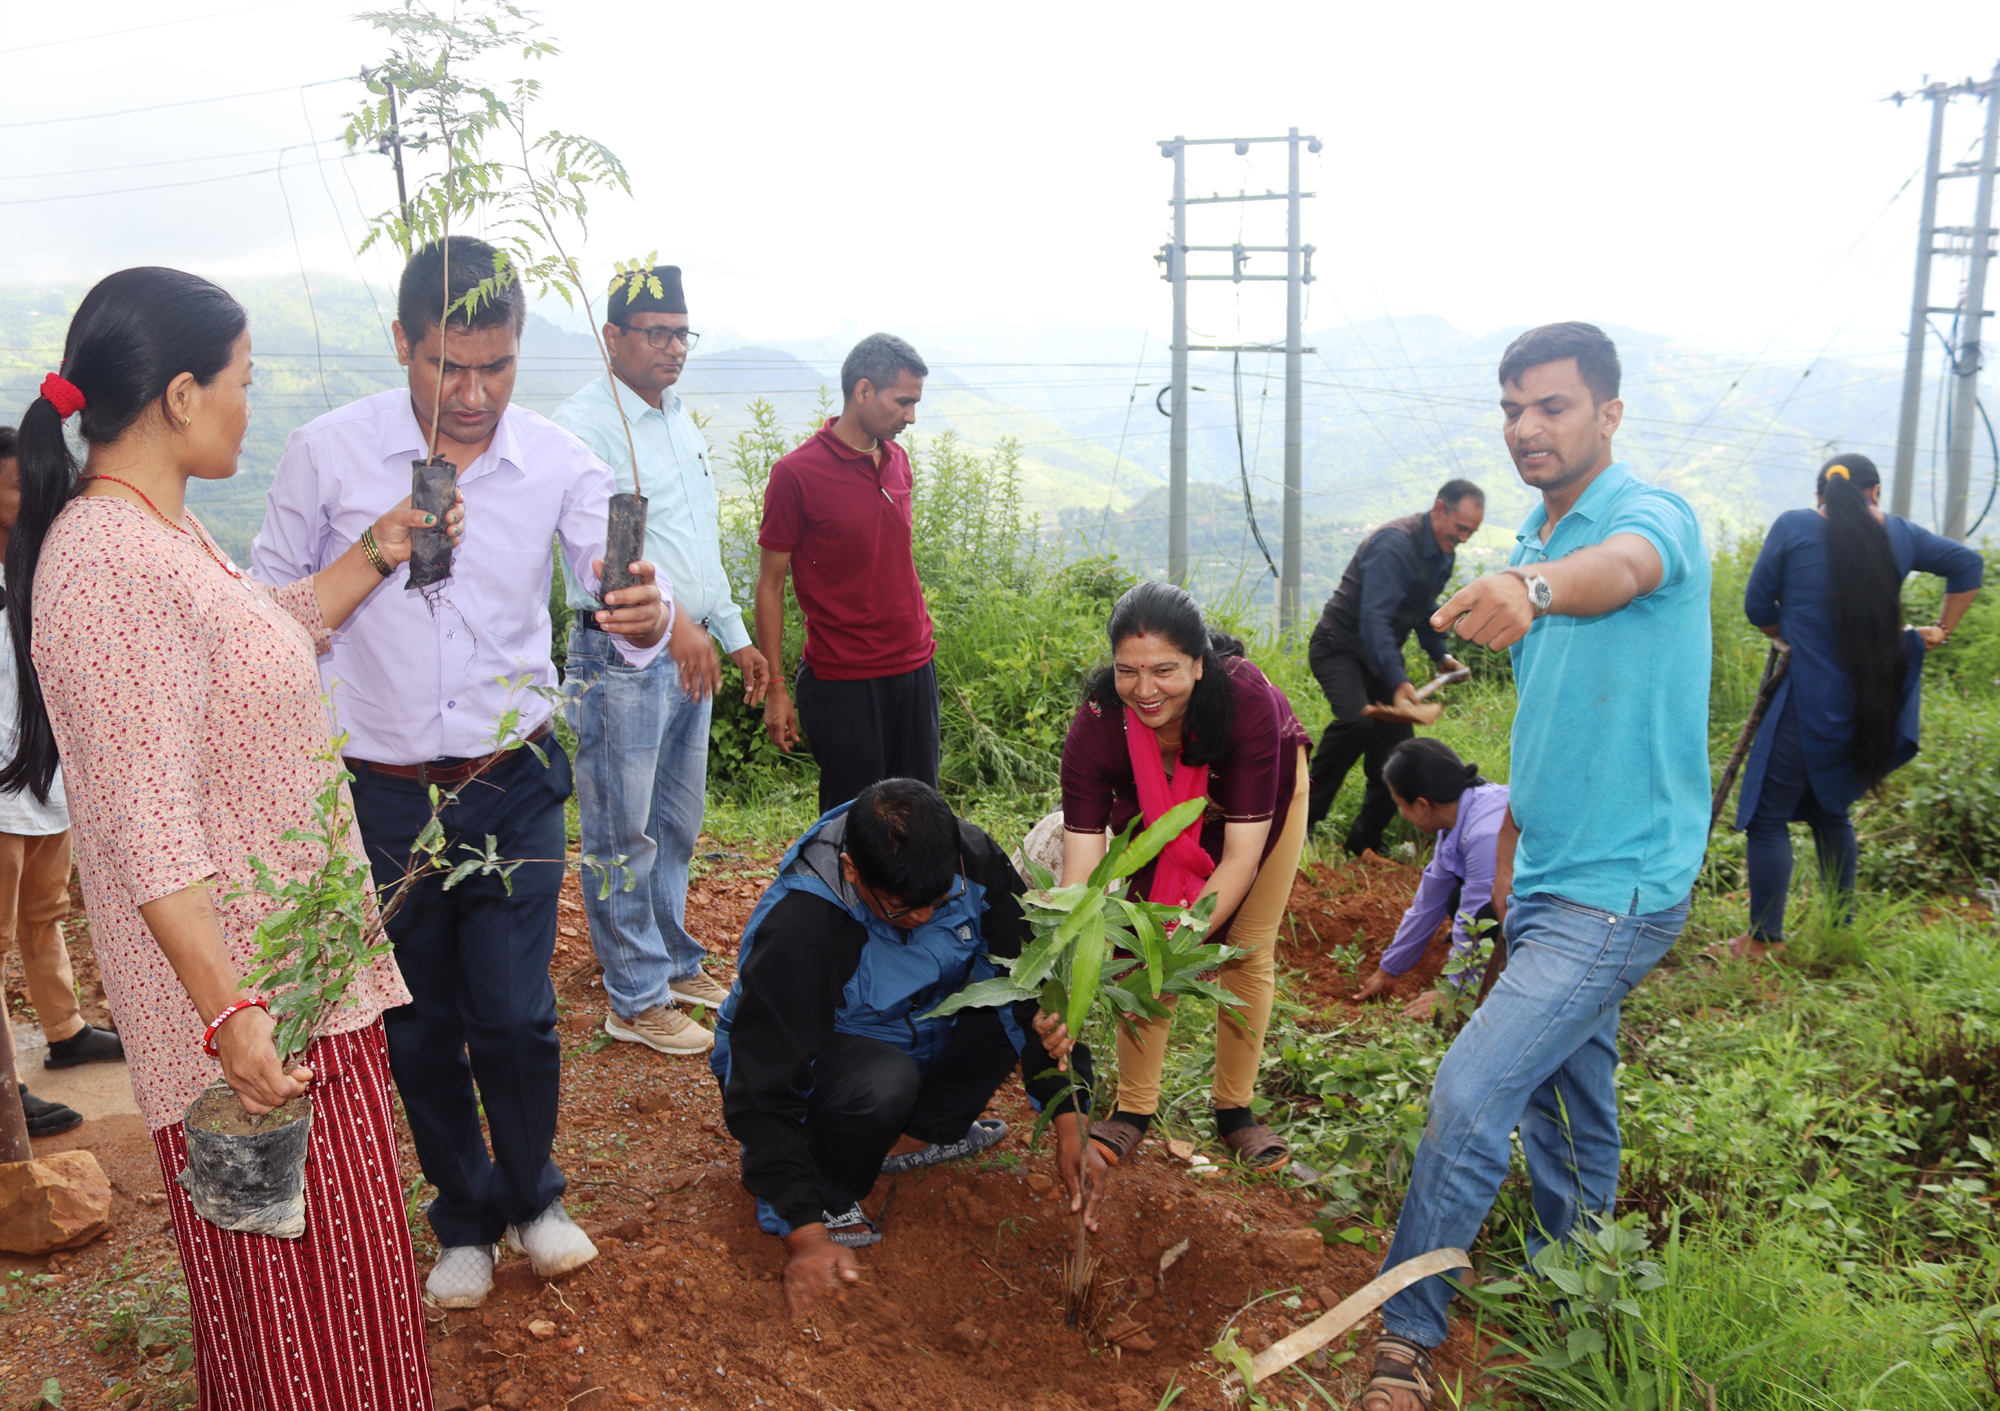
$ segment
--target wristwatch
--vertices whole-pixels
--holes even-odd
[[[1551,610],[1553,599],[1553,590],[1546,578],[1525,567],[1510,567],[1506,571],[1520,578],[1526,586],[1533,616],[1538,619],[1544,616]]]

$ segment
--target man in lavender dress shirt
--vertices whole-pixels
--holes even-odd
[[[413,1002],[385,1014],[390,1057],[425,1176],[438,1192],[427,1213],[443,1251],[426,1290],[443,1307],[476,1307],[488,1294],[501,1235],[546,1278],[587,1263],[597,1250],[562,1210],[563,1176],[552,1160],[561,1055],[549,971],[566,843],[564,804],[571,790],[570,760],[549,730],[549,702],[514,685],[555,686],[548,604],[555,540],[579,581],[598,590],[613,473],[568,433],[533,412],[509,406],[527,305],[519,284],[441,327],[446,295],[443,253],[435,244],[419,250],[402,277],[395,342],[410,383],[320,416],[290,435],[252,554],[254,575],[276,585],[318,571],[411,488],[411,465],[432,446],[457,466],[466,526],[442,590],[415,591],[400,567],[336,631],[320,669],[345,741],[357,817],[379,889],[394,887],[431,812],[428,789],[463,786],[495,748],[503,716],[520,710],[515,746],[490,762],[441,815],[452,846],[494,838],[502,857],[529,859],[510,879],[471,878],[447,892],[435,878],[415,887],[389,927]],[[671,623],[671,601],[641,562],[638,586],[610,594],[596,618],[627,662],[640,669],[654,660]],[[496,267],[491,246],[452,236],[448,269],[453,306]]]

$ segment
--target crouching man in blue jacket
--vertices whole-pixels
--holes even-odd
[[[1030,934],[1018,902],[1024,888],[1003,850],[983,830],[956,818],[937,790],[911,779],[888,779],[826,814],[789,850],[746,925],[738,956],[738,977],[718,1016],[711,1065],[723,1089],[725,1124],[742,1145],[742,1180],[756,1201],[760,1227],[783,1237],[788,1255],[782,1279],[790,1309],[802,1317],[821,1293],[860,1276],[852,1250],[881,1239],[859,1204],[878,1176],[966,1158],[1000,1140],[1006,1124],[979,1116],[1016,1065],[1037,1108],[1054,1101],[1058,1164],[1076,1211],[1088,1196],[1087,1223],[1094,1229],[1105,1176],[1065,1089],[1072,1074],[1056,1071],[1062,1054],[1080,1085],[1090,1086],[1089,1051],[1032,1001],[926,1019],[946,997],[998,973],[989,956],[1016,957]]]

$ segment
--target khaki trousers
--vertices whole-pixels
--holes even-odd
[[[46,1036],[51,1043],[70,1038],[83,1029],[72,969],[60,923],[69,911],[68,881],[71,868],[71,839],[68,830],[57,834],[35,836],[0,833],[0,955],[9,944],[18,944],[29,997]]]
[[[1305,752],[1301,747],[1295,792],[1288,809],[1274,825],[1279,828],[1278,842],[1262,864],[1237,912],[1227,942],[1245,953],[1222,964],[1218,983],[1244,1003],[1240,1010],[1219,1009],[1213,1105],[1219,1109],[1248,1107],[1253,1097],[1275,990],[1275,946],[1305,842],[1310,783]],[[1157,1112],[1166,1047],[1172,1021],[1170,1016],[1136,1022],[1136,1037],[1121,1023],[1118,1027],[1119,1076],[1116,1109],[1140,1116]]]

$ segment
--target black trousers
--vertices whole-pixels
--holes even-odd
[[[842,1212],[869,1192],[891,1147],[905,1133],[934,1144],[960,1141],[1020,1059],[993,1008],[962,1010],[942,1051],[926,1072],[905,1052],[881,1040],[839,1034],[813,1064],[813,1087],[808,1100],[807,1123],[822,1184],[821,1205],[828,1213]]]
[[[500,877],[469,878],[447,892],[438,877],[419,884],[388,926],[413,1001],[384,1014],[392,1072],[409,1120],[422,1172],[439,1193],[427,1213],[438,1240],[446,1247],[497,1242],[508,1224],[530,1221],[563,1193],[565,1179],[550,1157],[557,1116],[560,1062],[556,999],[550,975],[563,864],[555,861],[526,863],[513,873],[511,895]],[[491,834],[502,858],[561,859],[566,847],[564,804],[573,787],[569,758],[552,736],[541,743],[548,765],[523,748],[460,791],[461,800],[441,815],[455,859],[460,838],[481,847]],[[412,843],[430,815],[427,793],[416,781],[381,774],[357,763],[351,792],[378,890],[385,900],[405,867]]]
[[[1334,717],[1321,738],[1310,764],[1308,830],[1314,829],[1326,815],[1356,760],[1362,760],[1366,785],[1361,806],[1343,844],[1351,852],[1384,851],[1384,831],[1396,814],[1395,804],[1382,777],[1382,766],[1396,746],[1415,736],[1414,728],[1408,723],[1372,721],[1360,714],[1367,703],[1390,701],[1394,688],[1368,669],[1361,659],[1315,637],[1309,648],[1309,664],[1328,699]]]
[[[852,680],[823,680],[802,664],[795,681],[795,702],[806,741],[820,769],[818,800],[821,813],[855,798],[864,787],[887,778],[906,777],[937,786],[940,751],[939,701],[934,661],[914,671],[893,676]]]

